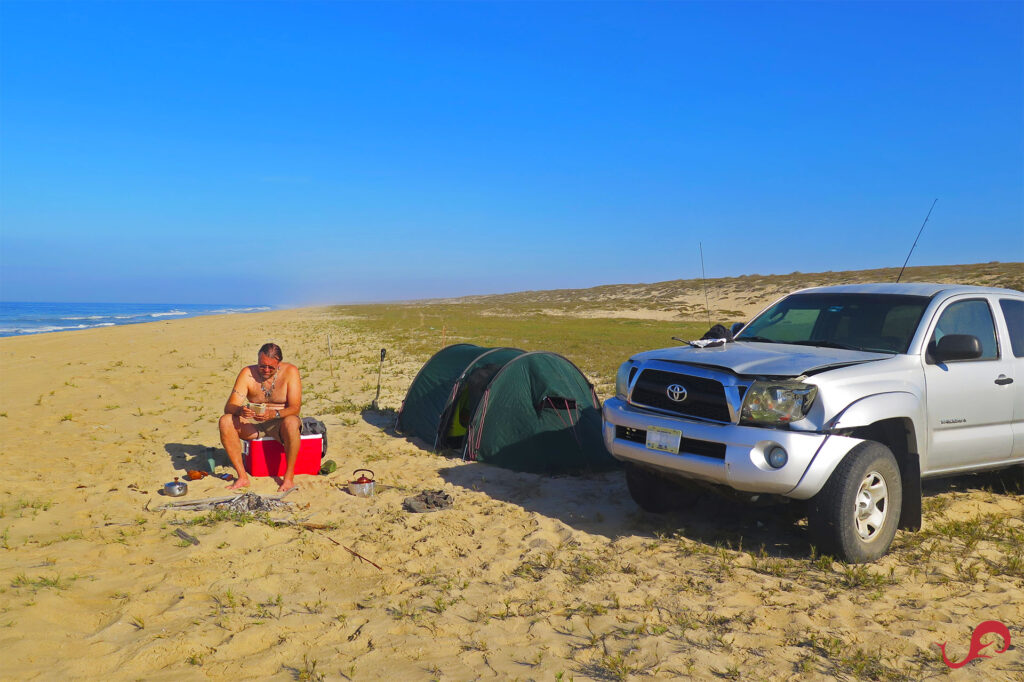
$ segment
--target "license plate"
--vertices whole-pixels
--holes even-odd
[[[682,431],[678,430],[652,427],[647,430],[646,441],[646,448],[666,452],[674,454],[678,454],[682,435]]]

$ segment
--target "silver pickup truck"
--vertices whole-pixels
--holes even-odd
[[[625,464],[630,496],[647,511],[664,512],[695,499],[700,487],[710,487],[751,499],[775,496],[808,501],[808,525],[813,543],[822,551],[852,562],[872,561],[886,553],[898,528],[921,528],[921,479],[1024,464],[1024,293],[1015,290],[938,284],[908,283],[834,286],[801,290],[776,302],[745,325],[734,325],[733,340],[710,347],[685,346],[638,353],[621,366],[616,379],[616,396],[603,404],[604,440],[611,453]]]

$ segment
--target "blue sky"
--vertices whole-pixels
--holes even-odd
[[[939,200],[910,264],[1024,261],[1024,2],[446,3],[27,3],[0,1],[0,299],[11,300],[210,302],[293,304],[398,299],[700,277],[699,241],[709,277],[900,266],[933,199]]]

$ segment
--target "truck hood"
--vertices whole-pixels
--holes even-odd
[[[829,369],[892,358],[892,354],[774,343],[738,341],[714,347],[700,348],[685,346],[648,351],[635,355],[631,358],[634,362],[641,363],[651,360],[657,360],[723,368],[740,375],[756,375],[782,377],[793,377],[818,373]]]

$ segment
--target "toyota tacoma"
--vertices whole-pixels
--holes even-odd
[[[942,284],[904,283],[832,286],[802,290],[778,300],[745,325],[733,325],[733,339],[701,347],[701,343],[639,353],[623,364],[616,375],[616,395],[603,404],[603,436],[609,451],[624,463],[630,496],[645,510],[662,513],[695,499],[700,487],[711,487],[752,500],[782,498],[807,501],[808,531],[818,549],[851,562],[870,562],[886,553],[898,528],[921,528],[921,480],[927,478],[1024,465],[1024,293],[1015,290]]]

